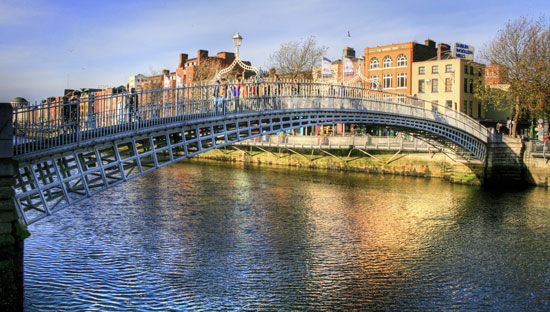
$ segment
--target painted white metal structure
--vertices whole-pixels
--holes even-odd
[[[255,73],[256,78],[259,78],[260,72],[256,67],[245,64],[240,58],[240,46],[242,42],[242,36],[237,32],[232,38],[234,42],[235,48],[235,59],[227,68],[223,69],[216,73],[213,80],[215,82],[219,80],[228,74],[232,72],[234,68],[238,65],[246,71],[251,71]]]
[[[488,131],[474,119],[460,112],[408,97],[360,88],[298,81],[258,81],[239,84],[189,86],[175,89],[164,89],[99,97],[88,94],[76,99],[14,109],[14,157],[19,163],[19,173],[16,180],[16,202],[21,219],[28,224],[35,222],[70,204],[91,196],[107,188],[180,160],[217,148],[226,146],[244,140],[285,130],[320,125],[332,125],[338,123],[350,123],[389,126],[438,141],[452,148],[465,150],[478,160],[484,160],[487,153]]]

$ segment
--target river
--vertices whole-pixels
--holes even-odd
[[[31,236],[25,242],[25,308],[29,311],[54,310],[58,311],[155,310],[162,311],[211,310],[446,310],[459,309],[501,311],[541,311],[550,309],[550,191],[541,187],[518,192],[486,192],[477,187],[450,184],[441,180],[364,174],[360,173],[257,167],[212,163],[185,162],[170,166],[114,187],[30,226]]]

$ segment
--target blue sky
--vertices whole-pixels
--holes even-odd
[[[532,17],[549,16],[550,1],[433,1],[429,0],[409,1],[284,0],[272,1],[150,1],[84,1],[0,0],[0,101],[7,101],[16,96],[22,96],[32,101],[48,96],[62,94],[64,88],[111,86],[126,84],[129,75],[140,73],[149,74],[152,70],[169,69],[173,71],[178,64],[178,53],[184,52],[194,57],[198,49],[208,49],[212,55],[220,51],[233,51],[232,36],[238,30],[244,38],[241,53],[242,57],[263,68],[269,68],[268,58],[281,43],[315,36],[319,44],[329,47],[327,57],[334,59],[339,57],[344,46],[354,47],[359,55],[368,46],[410,41],[422,42],[428,37],[438,42],[454,43],[458,41],[473,45],[478,49],[493,38],[506,21],[522,15]],[[352,38],[346,37],[349,30]]]

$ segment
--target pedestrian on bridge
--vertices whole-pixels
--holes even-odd
[[[128,113],[128,122],[130,123],[136,120],[139,118],[136,114],[138,105],[138,99],[135,88],[131,88],[126,102]]]
[[[220,92],[220,79],[216,80],[213,89],[213,100],[214,112],[216,116],[218,114],[218,110],[221,109],[220,100],[221,99],[219,94]]]
[[[235,84],[231,85],[231,88],[234,101],[235,105],[235,110],[237,111],[241,111],[239,100],[241,88],[241,82],[240,78],[238,78]]]

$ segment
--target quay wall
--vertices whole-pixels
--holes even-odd
[[[194,159],[205,159],[230,162],[239,162],[252,165],[273,166],[285,166],[318,169],[339,170],[372,173],[434,178],[441,178],[454,183],[474,185],[481,185],[483,178],[483,163],[474,161],[469,163],[462,160],[454,161],[443,154],[422,152],[416,153],[401,153],[396,155],[396,152],[386,151],[369,152],[373,157],[365,155],[357,151],[353,152],[348,156],[349,151],[333,150],[327,150],[332,156],[316,150],[293,150],[294,152],[277,148],[267,148],[263,151],[250,147],[241,147],[239,151],[231,148],[214,150],[198,155]]]
[[[248,164],[274,166],[289,166],[316,169],[343,170],[382,174],[400,175],[444,179],[452,183],[475,185],[485,184],[489,186],[511,188],[533,185],[546,187],[550,185],[550,156],[542,157],[533,142],[522,142],[518,139],[508,138],[489,145],[489,153],[485,163],[480,161],[438,149],[422,141],[415,139],[364,136],[360,137],[333,137],[323,138],[312,136],[293,136],[282,138],[275,136],[268,136],[264,138],[241,142],[231,147],[209,151],[194,158],[244,163]]]

